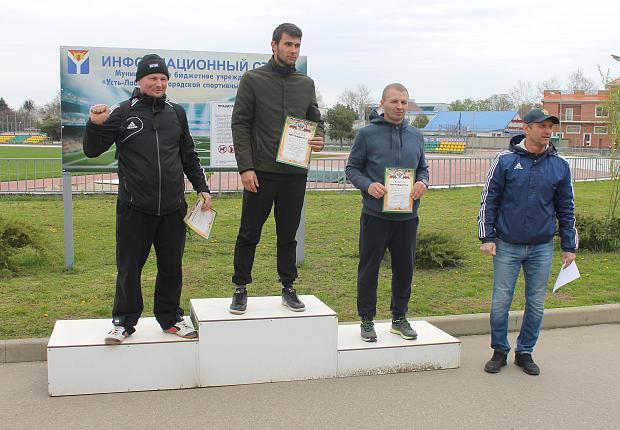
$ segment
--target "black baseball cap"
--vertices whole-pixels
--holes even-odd
[[[544,109],[534,108],[529,111],[523,118],[523,122],[527,124],[533,123],[540,123],[545,121],[551,119],[554,124],[559,124],[559,120],[556,116],[550,115],[548,111]]]

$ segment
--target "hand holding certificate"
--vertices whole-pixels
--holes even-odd
[[[307,141],[313,137],[316,131],[317,123],[302,119],[287,116],[284,126],[276,160],[278,162],[295,166],[307,169],[310,161],[311,148]]]
[[[413,201],[412,192],[414,181],[414,173],[413,169],[392,168],[385,168],[385,184],[386,192],[383,198],[383,212],[400,212],[409,213],[413,212]]]
[[[201,209],[204,202],[203,196],[199,196],[190,209],[184,219],[184,221],[190,229],[206,239],[209,238],[212,226],[216,217],[216,213],[212,208],[204,211]]]

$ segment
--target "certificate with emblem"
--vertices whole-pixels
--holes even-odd
[[[209,238],[211,230],[217,214],[212,208],[203,212],[201,208],[204,200],[200,195],[188,211],[184,219],[187,226],[199,235],[207,239]]]
[[[413,199],[411,195],[413,189],[414,179],[414,169],[392,168],[389,167],[385,169],[385,184],[386,192],[383,198],[383,212],[396,212],[409,213],[413,212]]]
[[[307,141],[316,134],[317,123],[308,120],[287,116],[284,126],[278,151],[276,161],[282,163],[291,165],[307,169],[310,161],[311,148]]]

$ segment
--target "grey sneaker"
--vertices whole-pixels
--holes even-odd
[[[282,287],[282,305],[286,307],[295,312],[301,312],[305,311],[305,305],[299,299],[294,288],[290,287]]]
[[[377,336],[374,327],[374,322],[371,320],[362,320],[360,325],[361,333],[361,337],[363,341],[370,342],[377,342]]]
[[[237,287],[233,295],[231,304],[229,310],[230,313],[239,315],[246,313],[247,303],[247,289],[244,287]]]
[[[410,324],[405,317],[398,319],[392,321],[390,332],[396,334],[400,335],[403,339],[410,340],[415,340],[417,337],[417,333],[412,329]]]

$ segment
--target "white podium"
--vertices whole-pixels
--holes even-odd
[[[191,317],[199,331],[200,383],[203,387],[267,382],[329,378],[336,376],[338,323],[336,313],[313,295],[300,296],[306,307],[305,312],[294,312],[281,305],[281,297],[249,297],[247,311],[244,315],[229,314],[230,298],[191,299]]]
[[[354,376],[455,368],[460,365],[460,341],[425,321],[412,321],[411,325],[418,333],[417,340],[409,341],[389,332],[390,323],[375,323],[378,342],[368,343],[361,340],[359,324],[338,324],[337,314],[313,295],[299,296],[306,306],[305,312],[294,312],[281,305],[281,297],[248,297],[248,311],[242,315],[229,314],[230,298],[191,299],[190,317],[199,332],[199,339],[189,340],[163,332],[154,318],[141,318],[134,334],[118,345],[104,345],[104,336],[111,327],[110,319],[57,321],[48,345],[48,382],[50,396],[188,388]]]
[[[47,348],[48,388],[51,396],[152,390],[189,388],[199,386],[198,341],[185,339],[162,331],[155,318],[140,318],[136,331],[119,345],[105,345],[104,340],[105,335],[112,327],[110,319],[70,320],[57,320]]]
[[[375,323],[375,329],[378,338],[377,342],[366,342],[361,340],[359,324],[339,325],[338,330],[338,367],[337,376],[342,377],[406,372],[455,368],[460,366],[460,341],[425,321],[411,321],[411,326],[418,334],[417,340],[406,340],[397,335],[389,332],[392,323]]]

